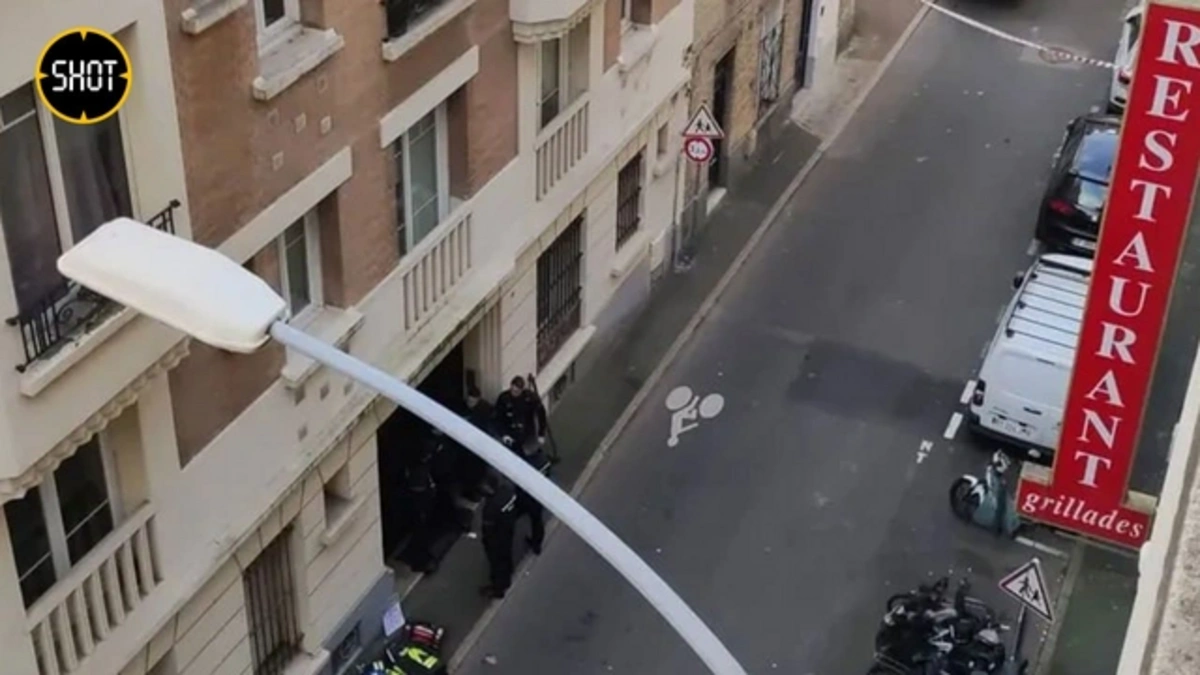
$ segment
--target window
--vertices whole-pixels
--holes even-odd
[[[65,281],[59,274],[55,265],[58,255],[112,217],[133,216],[121,123],[118,114],[92,126],[63,123],[38,104],[31,84],[24,86],[0,98],[0,177],[0,216],[18,308],[22,313],[32,310],[64,287]]]
[[[46,592],[91,550],[113,530],[121,515],[112,500],[117,488],[109,454],[105,452],[97,435],[81,447],[38,486],[33,488],[21,499],[4,503],[4,511],[17,569],[20,589],[27,608]]]
[[[351,482],[350,469],[348,464],[337,471],[324,486],[323,495],[326,527],[330,527],[338,523],[353,503],[353,487]]]
[[[448,185],[449,181],[447,156],[445,106],[441,105],[417,122],[393,144],[394,170],[395,179],[394,192],[398,240],[401,255],[406,254],[431,232],[449,213]]]
[[[321,273],[320,240],[320,228],[316,208],[288,227],[278,239],[280,267],[280,279],[283,295],[286,299],[293,319],[305,315],[306,311],[320,306],[323,301]]]
[[[387,38],[392,39],[402,36],[433,10],[443,4],[446,0],[384,0],[387,28]]]
[[[665,158],[669,151],[669,123],[664,122],[657,130],[656,145],[656,155],[657,159],[661,160]]]
[[[301,636],[297,615],[293,564],[291,550],[293,527],[289,525],[274,539],[244,571],[243,581],[249,637],[254,675],[281,675],[299,650]]]
[[[288,38],[300,28],[300,7],[299,0],[255,0],[257,23],[260,49],[265,51],[274,47]]]
[[[537,263],[537,286],[536,290],[537,330],[536,358],[539,369],[543,368],[574,333],[579,329],[581,322],[581,276],[583,215],[574,220],[539,257]]]
[[[652,0],[621,0],[621,25],[624,30],[635,24],[640,25],[647,25],[651,23]]]
[[[616,248],[618,249],[638,231],[640,224],[642,204],[643,152],[639,152],[635,157],[628,161],[618,174],[616,230]]]
[[[541,42],[539,48],[539,111],[540,127],[544,127],[552,121],[567,107],[587,90],[588,84],[590,18],[580,23],[565,36]]]

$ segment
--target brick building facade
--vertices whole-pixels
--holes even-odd
[[[362,387],[278,346],[240,356],[214,350],[53,276],[53,257],[109,218],[123,214],[216,249],[266,279],[288,302],[294,324],[452,403],[470,381],[493,397],[514,374],[532,374],[552,395],[568,386],[577,363],[642,301],[666,255],[677,214],[679,134],[688,114],[686,57],[694,25],[693,0],[440,0],[428,3],[346,3],[329,0],[85,0],[69,9],[23,0],[0,10],[0,34],[18,57],[0,70],[0,161],[42,158],[55,202],[38,213],[34,188],[6,192],[0,206],[6,256],[0,256],[0,306],[15,320],[0,336],[0,354],[19,368],[0,371],[0,504],[0,622],[0,646],[10,675],[322,675],[337,673],[381,631],[381,615],[401,596],[411,574],[381,524],[396,478],[388,464],[419,446],[412,419]],[[135,91],[111,125],[63,129],[26,93],[40,47],[57,33],[79,23],[112,33],[131,51]],[[67,161],[67,139],[78,140],[106,173],[105,189],[124,198],[111,207],[71,200],[86,178]],[[59,227],[39,259],[23,248],[56,213]]]

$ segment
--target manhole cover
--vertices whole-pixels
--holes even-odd
[[[1037,51],[1039,56],[1044,61],[1051,64],[1059,64],[1078,60],[1077,55],[1071,50],[1066,48],[1055,46],[1047,46]]]

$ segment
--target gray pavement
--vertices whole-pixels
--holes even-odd
[[[829,675],[864,672],[886,595],[947,571],[969,576],[981,596],[1010,613],[1016,609],[998,597],[994,582],[1036,552],[953,521],[946,504],[946,490],[956,475],[980,469],[986,455],[960,432],[942,435],[1010,292],[1011,274],[1027,265],[1034,217],[1052,152],[1068,119],[1102,100],[1107,73],[1075,64],[1056,64],[941,17],[931,16],[921,26],[851,124],[809,178],[724,297],[622,435],[581,499],[664,575],[728,643],[750,671]],[[510,594],[458,672],[462,675],[545,673],[704,673],[700,663],[630,587],[579,541],[560,529]],[[1059,0],[973,8],[1002,28],[1028,35],[1032,28],[1077,51],[1100,55],[1110,51],[1121,3],[1107,0]],[[668,447],[667,393],[680,385],[725,397],[724,409]],[[1062,582],[1065,560],[1043,555],[1052,588]],[[1035,652],[1041,631],[1035,626],[1026,645]],[[921,442],[933,443],[929,456],[917,462]]]

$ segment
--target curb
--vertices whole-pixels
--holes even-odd
[[[634,416],[723,295],[799,188],[831,146],[835,143],[930,11],[930,6],[922,2],[913,17],[878,66],[868,82],[856,96],[835,125],[832,132],[821,143],[774,203],[736,257],[625,408],[600,443],[568,493],[576,500],[592,480],[601,465]],[[492,602],[448,660],[447,665],[452,672],[458,669],[502,607],[504,599]],[[514,588],[537,560],[535,555],[522,561],[514,572]],[[560,524],[552,519],[547,526],[544,548],[548,547]]]

